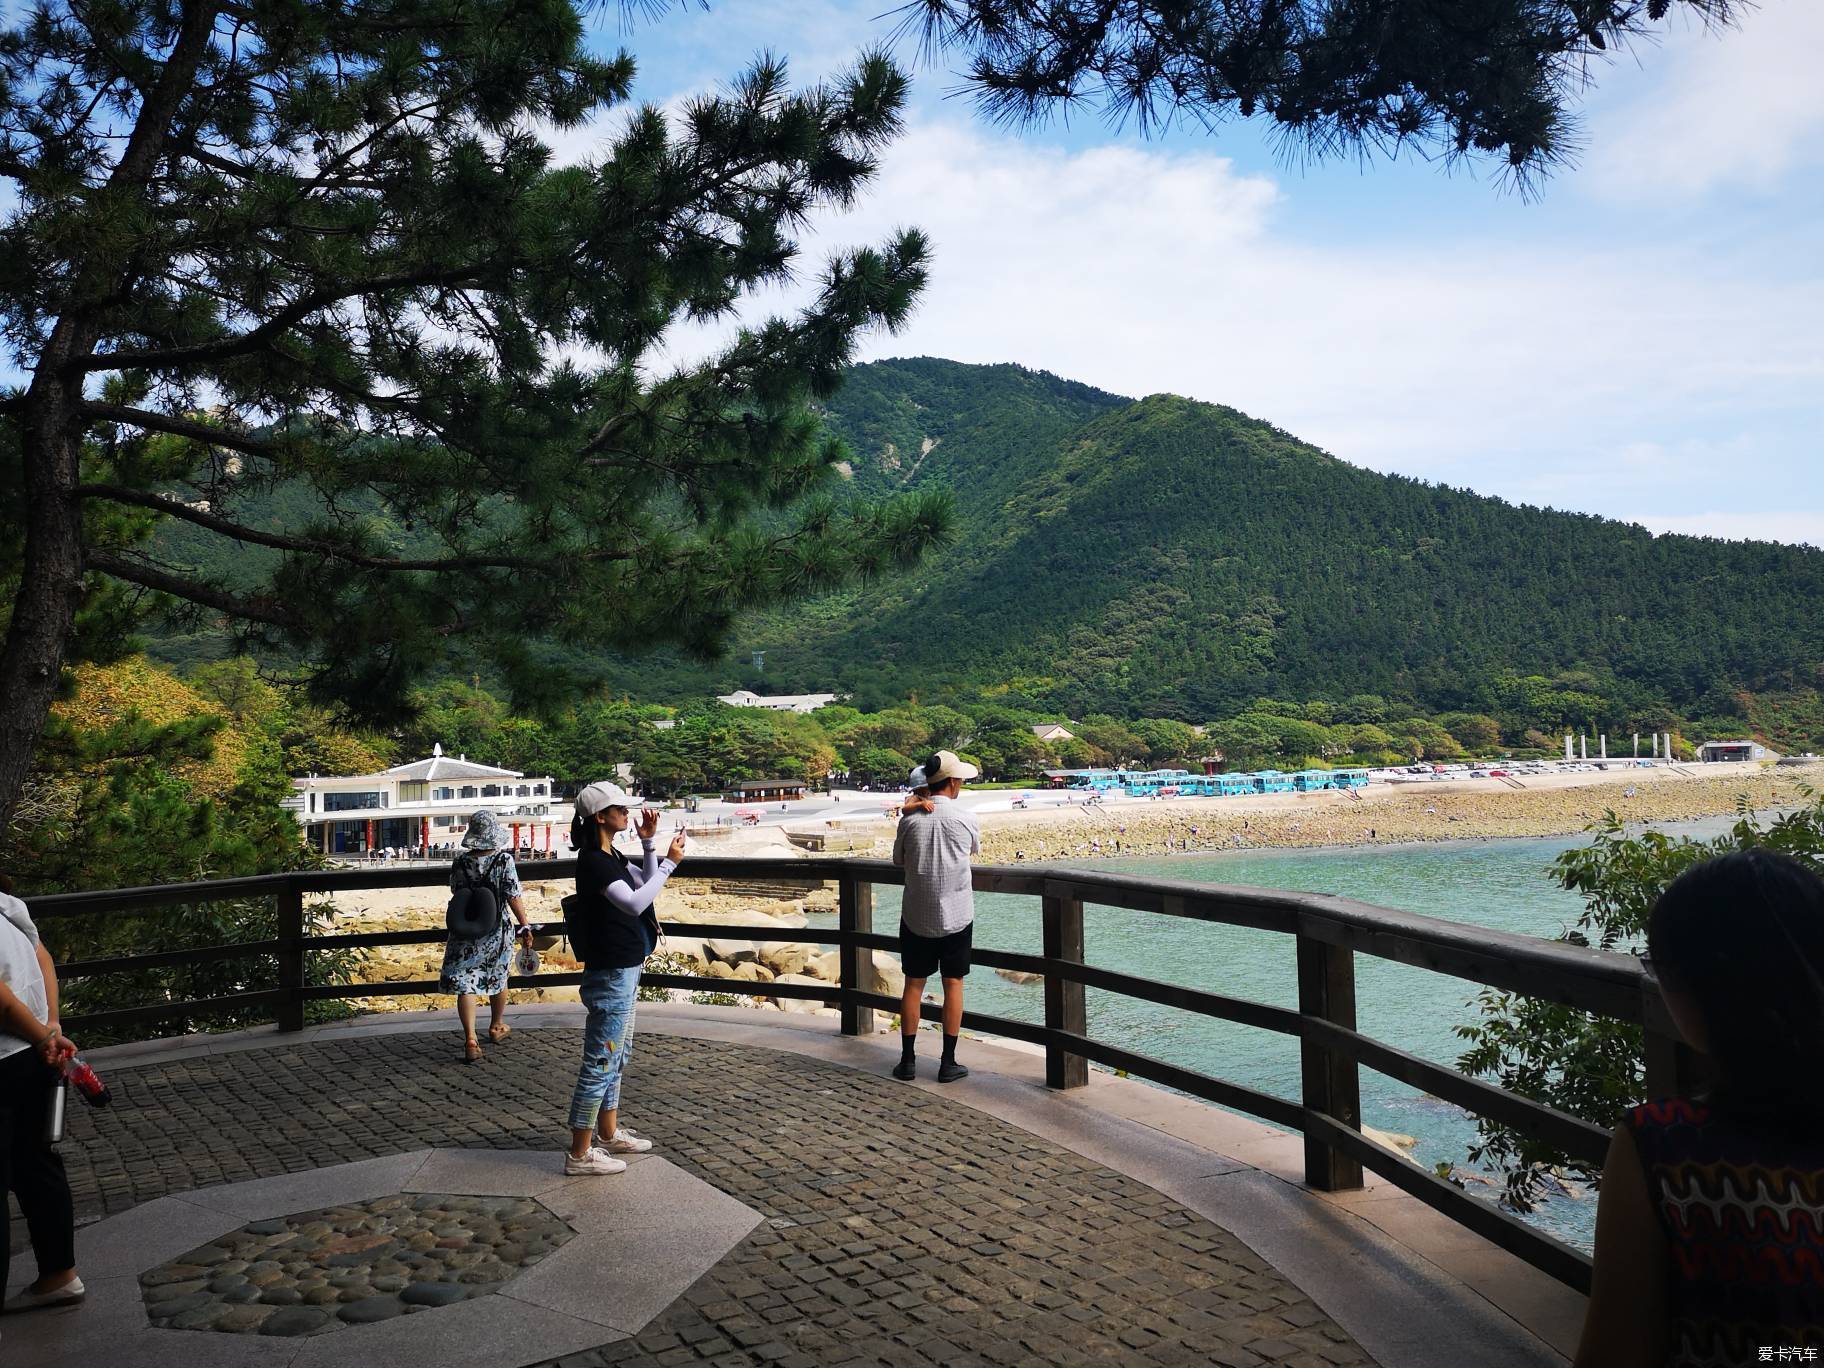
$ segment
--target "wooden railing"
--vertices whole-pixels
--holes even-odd
[[[976,962],[1044,977],[1043,1024],[968,1011],[965,1026],[1043,1046],[1048,1085],[1061,1089],[1084,1086],[1091,1061],[1303,1133],[1307,1183],[1326,1191],[1360,1187],[1364,1168],[1580,1291],[1589,1289],[1590,1261],[1582,1252],[1367,1138],[1361,1128],[1359,1071],[1364,1066],[1596,1164],[1603,1160],[1608,1130],[1361,1034],[1356,1028],[1354,956],[1367,954],[1644,1026],[1648,1093],[1677,1094],[1696,1077],[1697,1060],[1678,1040],[1655,983],[1632,957],[1450,922],[1330,896],[1025,865],[977,867],[977,891],[1039,898],[1044,953],[1035,955],[977,947]],[[66,1018],[71,1033],[235,1010],[269,1013],[283,1031],[301,1029],[309,1000],[435,993],[437,980],[347,984],[308,984],[305,961],[312,952],[441,942],[441,930],[316,935],[306,920],[306,895],[444,884],[439,869],[310,872],[37,898],[31,911],[43,918],[264,897],[276,899],[279,935],[269,940],[63,964],[64,979],[261,956],[276,957],[278,987],[197,1001],[167,1002]],[[839,885],[838,926],[814,929],[667,922],[668,931],[755,941],[833,943],[839,951],[840,981],[827,987],[650,972],[641,981],[658,986],[834,1003],[843,1034],[871,1034],[875,1010],[898,1012],[901,1002],[878,991],[871,951],[898,949],[897,937],[873,929],[874,887],[903,883],[903,872],[886,862],[843,858],[800,862],[692,856],[685,876]],[[1284,934],[1292,940],[1297,972],[1297,1010],[1131,975],[1084,962],[1085,903]],[[1296,1102],[1094,1038],[1084,999],[1088,987],[1295,1037],[1300,1042],[1301,1090]],[[571,877],[573,859],[522,864],[526,881]],[[574,972],[512,977],[513,987],[575,986],[583,976]]]

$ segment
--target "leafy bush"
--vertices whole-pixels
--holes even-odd
[[[1501,1087],[1603,1126],[1614,1125],[1621,1110],[1644,1099],[1643,1028],[1543,1000],[1489,989],[1477,995],[1482,1021],[1457,1030],[1472,1046],[1458,1060],[1462,1071],[1494,1079]],[[1612,810],[1592,830],[1595,838],[1589,847],[1563,853],[1554,864],[1554,878],[1585,898],[1585,910],[1560,941],[1634,954],[1644,949],[1647,918],[1661,891],[1685,869],[1714,856],[1756,845],[1783,852],[1824,873],[1824,796],[1802,786],[1806,806],[1768,820],[1740,800],[1733,828],[1715,839],[1673,838],[1655,830],[1632,835]],[[1488,1118],[1478,1119],[1479,1142],[1470,1148],[1470,1161],[1497,1165],[1505,1176],[1504,1204],[1529,1212],[1556,1168],[1594,1179],[1598,1168]]]
[[[299,843],[297,824],[281,802],[292,793],[280,744],[245,703],[257,681],[222,669],[214,679],[227,703],[199,692],[139,658],[71,671],[68,694],[47,726],[23,803],[0,838],[0,866],[10,870],[26,900],[48,893],[199,881],[314,867],[320,858]],[[40,928],[58,964],[270,940],[278,935],[276,904],[266,896],[120,912],[43,917]],[[62,985],[62,1011],[68,1016],[259,991],[278,987],[276,959],[266,955],[70,979]],[[80,1032],[85,1045],[255,1024],[273,1019],[271,1007],[231,1008],[116,1028]],[[353,952],[314,952],[306,958],[308,983],[353,982],[362,958]],[[307,1003],[307,1020],[327,1020],[353,1012],[343,1001]]]
[[[696,962],[688,957],[673,951],[660,951],[648,957],[643,967],[643,973],[662,973],[688,975],[696,973]],[[665,1002],[670,1000],[670,989],[642,982],[636,990],[636,1000],[643,1002]]]
[[[197,948],[273,939],[279,932],[275,899],[263,897],[182,905],[122,913],[89,913],[46,919],[40,926],[57,962]],[[62,1013],[67,1017],[167,1002],[181,1002],[278,988],[277,958],[268,954],[199,964],[143,969],[67,981],[61,985]],[[90,1028],[77,1033],[84,1047],[200,1031],[233,1029],[273,1019],[270,1006],[206,1011],[110,1029]],[[357,950],[313,951],[306,958],[306,982],[312,984],[355,983],[365,957]],[[327,999],[305,1003],[306,1023],[342,1019],[355,1011],[346,1001]]]
[[[670,951],[661,951],[649,957],[644,966],[644,972],[695,975],[699,973],[699,963],[690,957]],[[689,1001],[695,1005],[722,1006],[744,1005],[752,1000],[740,995],[727,992],[709,990],[690,992]],[[670,989],[643,983],[636,991],[638,1001],[661,1002],[670,1000]]]

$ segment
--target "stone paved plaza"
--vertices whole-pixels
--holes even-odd
[[[763,1222],[635,1336],[554,1359],[527,1343],[520,1364],[964,1364],[1071,1363],[1286,1365],[1312,1368],[1373,1362],[1359,1346],[1291,1283],[1224,1230],[1143,1184],[933,1091],[772,1049],[646,1033],[638,1038],[623,1104],[624,1122],[652,1138],[664,1159],[757,1212]],[[110,1075],[117,1101],[106,1114],[76,1113],[64,1149],[82,1220],[204,1188],[427,1149],[549,1150],[555,1174],[578,1041],[573,1029],[521,1029],[473,1068],[461,1063],[453,1031],[296,1040],[248,1051],[142,1064]]]

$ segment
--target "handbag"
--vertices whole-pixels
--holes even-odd
[[[576,959],[586,965],[599,951],[590,898],[582,893],[573,893],[561,899],[560,903],[566,935]]]
[[[491,935],[499,929],[501,918],[501,905],[493,887],[487,882],[477,883],[471,882],[453,891],[446,909],[446,926],[449,936],[454,939],[477,940]]]

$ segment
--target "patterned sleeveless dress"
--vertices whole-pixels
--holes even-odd
[[[1670,1368],[1728,1368],[1760,1362],[1824,1361],[1824,1134],[1780,1138],[1746,1128],[1706,1102],[1674,1098],[1636,1106],[1624,1119],[1638,1147],[1672,1256],[1674,1323]]]
[[[493,934],[475,939],[448,938],[440,973],[439,992],[491,996],[506,988],[515,942],[508,900],[523,893],[512,853],[498,850],[484,855],[466,851],[453,864],[450,885],[452,889],[484,883],[492,887],[499,903],[500,920]]]

